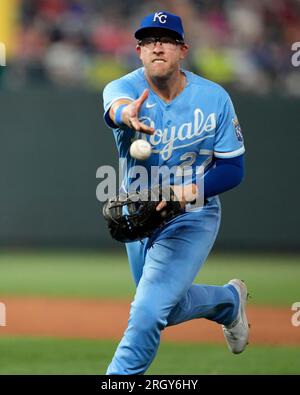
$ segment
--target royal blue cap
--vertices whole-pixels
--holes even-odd
[[[141,22],[140,28],[135,32],[135,38],[140,39],[146,36],[148,32],[152,31],[154,29],[164,29],[176,34],[181,40],[184,40],[184,32],[182,22],[180,17],[174,14],[164,11],[159,11],[145,17]]]

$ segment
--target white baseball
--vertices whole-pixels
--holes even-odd
[[[130,155],[134,158],[138,160],[144,160],[148,159],[151,154],[152,150],[150,143],[142,139],[138,139],[133,142],[130,147]]]

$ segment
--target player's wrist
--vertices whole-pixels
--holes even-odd
[[[192,202],[196,200],[198,196],[198,189],[197,185],[192,183],[193,184],[183,185],[173,185],[172,187],[175,194],[177,198],[181,203],[182,207],[183,207],[187,204]]]
[[[124,108],[129,104],[120,104],[115,111],[114,117],[114,121],[116,125],[120,127],[125,126],[125,124],[123,120],[123,112]]]

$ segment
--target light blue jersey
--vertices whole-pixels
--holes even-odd
[[[134,165],[142,165],[149,170],[151,166],[166,166],[170,168],[174,166],[192,166],[194,175],[192,182],[195,177],[197,167],[202,165],[204,174],[213,163],[212,158],[231,158],[243,154],[245,150],[236,114],[228,93],[219,85],[183,69],[187,81],[185,89],[173,100],[169,103],[164,102],[161,98],[152,91],[145,77],[144,68],[140,68],[117,80],[113,81],[106,86],[103,93],[104,99],[105,119],[107,123],[113,130],[120,157],[127,159],[128,170]],[[128,129],[121,130],[112,123],[108,116],[108,112],[112,104],[119,99],[127,99],[136,100],[146,88],[149,89],[149,97],[143,104],[139,114],[140,121],[154,128],[156,132],[151,136]],[[152,146],[153,153],[148,160],[141,162],[134,159],[129,155],[129,150],[132,140],[137,138],[147,139]]]

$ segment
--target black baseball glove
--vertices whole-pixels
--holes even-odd
[[[130,242],[142,239],[146,237],[150,237],[157,228],[161,227],[168,221],[174,217],[184,212],[180,205],[180,203],[173,191],[172,187],[162,187],[158,185],[148,190],[143,190],[139,192],[133,192],[118,195],[106,201],[103,207],[103,215],[107,222],[110,233],[113,238],[121,242]],[[166,207],[159,211],[155,210],[161,200],[166,200]]]

